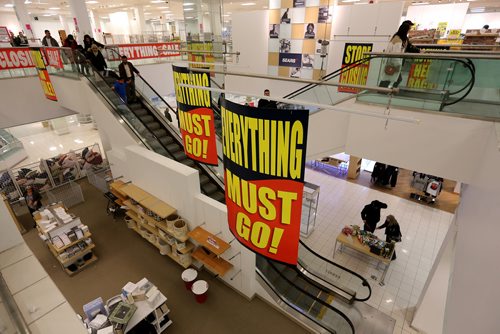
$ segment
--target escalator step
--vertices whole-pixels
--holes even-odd
[[[159,138],[163,137],[167,135],[167,131],[164,129],[160,129],[152,131],[154,135],[158,138]]]
[[[160,138],[160,142],[164,145],[166,146],[174,142],[174,139],[173,138],[169,136],[165,136],[165,137]]]
[[[213,199],[219,202],[224,203],[225,199],[225,197],[224,193],[223,193],[219,191],[217,192],[216,192],[209,196]]]
[[[181,161],[179,161],[179,162],[190,167],[194,167],[195,166],[195,162],[193,160],[189,159],[185,159]]]
[[[177,151],[179,152],[172,153],[172,157],[173,156],[175,160],[180,161],[184,161],[182,160],[188,159],[188,158],[184,152],[185,151]]]
[[[145,109],[144,108],[134,109],[131,108],[131,109],[134,113],[136,115],[139,117],[145,116],[149,114],[149,112]],[[130,104],[129,107],[130,109]]]
[[[208,195],[209,196],[217,191],[218,189],[216,185],[212,183],[207,183],[209,184],[202,185],[201,187],[204,193]]]
[[[147,115],[142,115],[138,116],[143,123],[149,123],[154,121],[154,117],[150,115],[146,114]]]
[[[155,121],[145,124],[148,129],[152,130],[156,130],[161,128],[161,124]]]
[[[131,103],[130,105],[129,103],[129,108],[132,110],[136,110],[143,109],[143,107],[141,103]]]
[[[209,182],[210,182],[210,178],[209,177],[205,175],[201,175],[200,178],[200,184],[203,185]]]
[[[172,154],[173,154],[182,150],[181,146],[176,143],[173,143],[166,146],[167,151],[168,151]]]

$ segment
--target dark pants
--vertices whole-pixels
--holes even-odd
[[[127,99],[128,103],[131,103],[136,102],[137,96],[136,98],[135,85],[135,80],[132,78],[128,78],[127,81],[126,92],[127,90]]]
[[[396,251],[395,248],[392,256],[391,261],[394,261],[396,258]],[[392,240],[392,238],[388,236],[386,236],[386,242],[390,243]]]
[[[363,229],[364,230],[369,232],[374,233],[374,232],[376,228],[376,223],[371,224],[369,223],[365,223]]]

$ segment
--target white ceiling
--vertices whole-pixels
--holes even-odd
[[[168,19],[177,20],[183,20],[183,8],[189,8],[189,6],[182,6],[183,0],[102,0],[92,1],[86,0],[88,9],[92,9],[102,17],[104,17],[111,12],[129,10],[136,6],[143,6],[146,20],[154,18],[164,17]],[[69,5],[67,1],[57,0],[31,0],[31,3],[26,4],[28,11],[34,16],[44,16],[53,15],[55,20],[57,15],[70,16]],[[233,12],[258,10],[267,9],[268,0],[223,0],[224,20],[229,21]],[[469,2],[469,8],[484,8],[485,12],[492,11],[496,11],[500,12],[500,0],[405,0],[405,10],[409,5],[418,3],[427,4],[452,3]],[[12,0],[0,0],[0,11],[6,11],[13,12],[13,9],[5,6],[13,3]],[[343,2],[344,0],[338,0],[339,5],[349,5],[366,3],[369,0],[347,0],[349,2]],[[400,0],[374,0],[379,2],[398,1]],[[201,10],[207,10],[205,5]],[[190,0],[184,0],[185,3]]]

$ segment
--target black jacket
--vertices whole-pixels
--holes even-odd
[[[386,204],[377,200],[373,201],[369,204],[365,206],[361,212],[361,216],[364,221],[366,221],[366,224],[373,228],[374,229],[376,225],[380,220],[380,210],[383,208],[387,208],[387,204]]]
[[[258,108],[273,109],[277,109],[277,102],[272,100],[260,99],[259,98],[258,107]]]
[[[88,60],[90,60],[90,61],[97,71],[104,71],[107,67],[107,65],[103,56],[101,52],[99,50],[96,56],[92,51],[91,51],[86,54]]]
[[[125,66],[123,62],[119,64],[118,70],[119,68],[119,74],[121,79],[126,80],[128,79],[126,75]],[[135,73],[139,73],[139,72],[134,66],[132,63],[127,61],[127,63],[130,67],[131,71],[131,79],[134,80],[135,78],[134,72]]]
[[[385,230],[386,240],[390,242],[390,241],[394,240],[395,241],[400,241],[402,235],[401,233],[399,224],[395,224],[390,226],[388,225],[388,221],[386,220],[383,225],[380,226],[379,229],[385,228]]]
[[[91,48],[92,44],[96,44],[99,48],[103,48],[104,46],[104,45],[96,41],[92,38],[90,38],[90,41],[84,39],[83,44],[84,50],[86,51],[90,51],[89,49]]]
[[[46,36],[42,38],[42,44],[43,46],[47,46],[51,47],[51,46],[55,47],[59,47],[59,43],[52,37],[50,37],[50,41],[51,43],[49,46],[49,38],[48,40]]]

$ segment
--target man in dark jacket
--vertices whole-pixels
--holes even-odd
[[[59,45],[57,41],[52,37],[50,32],[49,30],[45,30],[45,35],[42,40],[42,44],[43,46],[54,47],[59,47]]]
[[[127,58],[124,54],[121,58],[123,62],[118,66],[119,70],[120,78],[127,83],[127,90],[128,102],[131,103],[136,100],[135,89],[135,77],[134,73],[139,74],[141,73],[135,68],[131,62],[128,62]]]
[[[107,65],[104,58],[102,54],[99,50],[97,45],[96,44],[92,44],[90,51],[86,54],[87,58],[92,64],[97,71],[102,72],[107,68]]]
[[[388,207],[386,204],[377,200],[374,200],[369,204],[365,206],[361,212],[361,216],[363,220],[364,224],[364,230],[372,233],[376,230],[376,225],[380,220],[380,213],[382,208],[384,209]]]
[[[276,101],[264,99],[259,99],[258,106],[258,108],[275,109],[277,109],[277,105]],[[264,94],[266,96],[270,96],[270,92],[269,89],[265,89]]]

